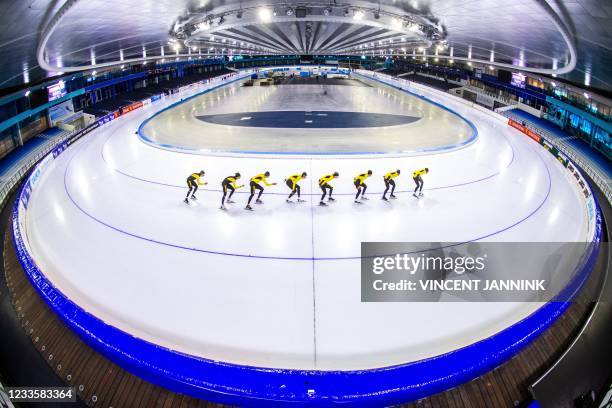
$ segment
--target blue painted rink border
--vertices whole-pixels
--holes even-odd
[[[397,404],[416,400],[454,387],[486,373],[509,359],[543,333],[569,306],[570,302],[549,302],[521,321],[484,340],[446,354],[410,363],[377,369],[353,371],[329,371],[274,369],[230,364],[192,356],[165,348],[137,338],[106,323],[81,308],[56,289],[38,268],[25,246],[19,221],[19,205],[27,190],[22,187],[13,212],[13,223],[16,253],[27,276],[42,298],[84,342],[126,370],[146,380],[171,390],[204,399],[234,405],[328,405],[336,403],[347,403],[364,406]],[[574,298],[589,277],[597,256],[601,239],[601,215],[597,202],[595,244],[583,256],[574,276],[561,295],[565,298]]]
[[[37,168],[22,186],[13,210],[13,232],[17,256],[28,278],[42,298],[61,319],[87,344],[128,371],[146,380],[171,390],[204,399],[235,405],[330,405],[336,403],[347,403],[364,406],[397,404],[417,400],[459,385],[483,374],[505,362],[538,337],[559,318],[569,306],[570,302],[549,302],[521,321],[488,338],[460,349],[428,359],[378,369],[351,371],[328,371],[275,369],[232,364],[200,358],[162,347],[135,337],[108,324],[79,307],[56,288],[42,273],[28,251],[19,222],[20,203],[27,200],[31,191],[30,182],[41,174]],[[573,299],[589,277],[598,255],[602,232],[600,208],[595,198],[595,230],[594,243],[582,257],[573,277],[558,299]]]
[[[432,100],[427,97],[413,92],[409,90],[394,86],[374,78],[370,78],[358,73],[354,74],[372,81],[377,81],[384,85],[409,94],[451,113],[467,123],[472,130],[472,136],[460,143],[438,147],[411,150],[406,152],[386,152],[368,151],[362,152],[358,151],[352,152],[278,152],[256,151],[243,150],[239,151],[202,151],[199,149],[157,142],[148,137],[143,130],[148,123],[159,115],[181,104],[222,87],[247,78],[238,73],[238,78],[222,83],[218,85],[202,91],[173,103],[166,107],[156,112],[141,123],[137,129],[137,133],[140,139],[151,146],[173,151],[195,154],[206,155],[210,153],[217,155],[230,154],[247,155],[281,155],[310,156],[375,155],[387,155],[392,154],[411,155],[427,153],[440,153],[452,151],[468,146],[477,140],[478,136],[478,131],[476,125],[462,115],[452,109]]]

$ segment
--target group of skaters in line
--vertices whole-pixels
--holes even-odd
[[[261,197],[264,191],[264,187],[272,186],[278,183],[267,181],[271,173],[267,171],[250,178],[250,194],[245,210],[253,210],[251,203],[257,192],[256,204],[263,204]],[[245,186],[237,184],[241,177],[240,172],[224,178],[221,184],[223,192],[220,209],[226,210],[225,204],[233,204],[232,197],[235,191]],[[337,171],[323,176],[317,181],[322,193],[319,206],[327,206],[326,201],[336,201],[332,196],[333,188],[330,183],[340,175]],[[297,202],[305,202],[301,198],[301,190],[299,182],[307,178],[307,172],[290,175],[285,180],[287,187],[291,190],[286,200],[288,203],[292,202],[293,196],[297,194]],[[372,170],[356,175],[353,180],[356,191],[354,203],[362,204],[362,200],[368,199],[365,195],[367,188],[366,180],[373,175]],[[199,186],[209,184],[201,179],[205,176],[204,170],[191,174],[187,179],[188,192],[184,202],[189,204],[189,200],[196,200],[195,194]],[[396,199],[394,193],[396,186],[395,180],[400,174],[400,169],[386,173],[383,178],[385,189],[381,199],[388,202],[387,194],[391,188],[389,198]],[[417,198],[423,196],[423,176],[429,172],[428,167],[412,172],[415,185],[413,196]]]

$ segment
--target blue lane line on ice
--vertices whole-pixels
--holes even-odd
[[[453,151],[467,146],[475,142],[478,137],[478,132],[477,128],[471,121],[452,109],[430,99],[429,98],[401,88],[394,87],[379,80],[370,78],[370,79],[412,95],[442,109],[451,113],[467,123],[472,130],[472,135],[464,141],[455,144],[432,148],[417,149],[403,152],[379,152],[373,151],[351,152],[279,152],[257,151],[242,150],[234,151],[228,151],[225,153],[234,154],[267,155],[294,155],[319,156],[342,155],[376,155],[399,154],[439,153]],[[172,104],[155,113],[140,124],[137,131],[139,138],[149,145],[160,148],[190,154],[209,155],[209,152],[203,152],[199,149],[157,142],[146,136],[143,130],[146,125],[157,116],[171,109],[192,99],[237,81],[245,79],[245,77],[241,77],[195,94]],[[221,155],[222,151],[212,152]]]
[[[68,174],[72,161],[77,155],[83,146],[71,157],[66,166],[64,173],[64,188],[67,195],[76,208],[84,214],[96,222],[120,233],[149,242],[179,249],[215,255],[229,256],[245,258],[277,260],[308,261],[325,261],[348,260],[362,259],[362,256],[338,257],[285,257],[245,254],[208,250],[169,243],[146,237],[116,227],[101,220],[89,213],[78,204],[71,194],[68,187]],[[551,176],[548,166],[537,151],[536,155],[540,160],[546,170],[548,181],[547,191],[544,198],[537,208],[523,218],[511,225],[494,232],[475,238],[461,242],[436,248],[424,250],[429,251],[443,249],[453,247],[480,240],[499,234],[518,225],[531,217],[545,204],[549,197],[552,185]],[[391,256],[394,254],[382,255],[380,254],[376,256]],[[418,253],[424,251],[415,251],[411,253]]]
[[[110,138],[114,136],[114,131],[107,138],[101,148],[100,151],[102,159],[112,170],[126,177],[143,182],[168,187],[185,189],[187,185],[180,185],[164,183],[138,177],[130,174],[112,166],[107,160],[104,153],[104,150]],[[424,188],[425,191],[441,190],[442,189],[453,188],[478,183],[490,179],[502,173],[501,170],[482,178],[452,185]],[[506,142],[510,148],[512,154],[508,164],[504,166],[504,169],[510,168],[515,159],[515,151],[512,145],[506,136],[502,135]],[[220,189],[214,189],[201,187],[200,191],[221,192],[223,191]],[[284,196],[288,193],[266,192],[265,195],[279,195]],[[413,189],[409,189],[405,190],[397,190],[397,194],[406,193],[411,193]],[[345,196],[351,196],[355,193],[337,193],[334,195]],[[318,196],[320,193],[303,193],[303,195],[314,196]],[[237,190],[234,194],[251,194],[247,191],[241,192]],[[382,192],[371,192],[368,194],[382,194]]]

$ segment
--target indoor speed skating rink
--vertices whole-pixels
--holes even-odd
[[[169,97],[118,118],[80,140],[50,164],[34,187],[27,212],[26,231],[35,261],[50,281],[76,304],[111,325],[137,337],[183,353],[231,363],[263,367],[330,370],[368,369],[414,361],[446,353],[484,339],[521,320],[539,307],[539,303],[383,303],[360,302],[360,242],[444,242],[489,241],[570,242],[587,240],[589,226],[584,197],[567,171],[537,143],[489,115],[469,107],[452,96],[425,90],[419,92],[442,106],[374,81],[353,79],[350,85],[286,85],[242,88],[239,81],[171,107],[186,95]],[[279,183],[264,190],[263,205],[253,205],[254,211],[245,211],[250,176],[270,171],[269,181]],[[220,210],[222,179],[240,171],[245,188],[238,190],[227,211]],[[340,177],[333,181],[335,202],[320,208],[318,177],[338,170]],[[309,177],[301,182],[303,203],[287,203],[286,176],[306,171]],[[186,176],[203,169],[206,174],[196,202],[185,205]],[[362,126],[355,128],[322,127],[319,122],[340,112],[350,112]],[[364,204],[354,204],[353,176],[372,169]],[[396,200],[382,202],[383,174],[398,169],[402,172],[397,181]],[[412,197],[412,171],[428,166],[423,198]],[[378,127],[369,113],[394,115],[400,123]],[[283,113],[260,115],[272,111],[290,111],[293,128],[277,126]]]

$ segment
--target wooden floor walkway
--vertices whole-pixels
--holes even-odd
[[[12,301],[24,331],[29,335],[35,347],[59,376],[76,389],[81,400],[93,407],[164,407],[215,407],[220,405],[177,394],[151,384],[125,371],[90,348],[73,334],[45,304],[31,285],[16,257],[10,221],[5,232],[4,253],[6,278]],[[480,408],[524,406],[529,399],[528,386],[551,365],[567,346],[581,326],[588,314],[592,304],[579,302],[573,304],[555,324],[538,339],[508,362],[479,378],[448,391],[405,405],[407,407]],[[593,275],[581,295],[586,298],[588,292],[597,290],[601,276]]]

